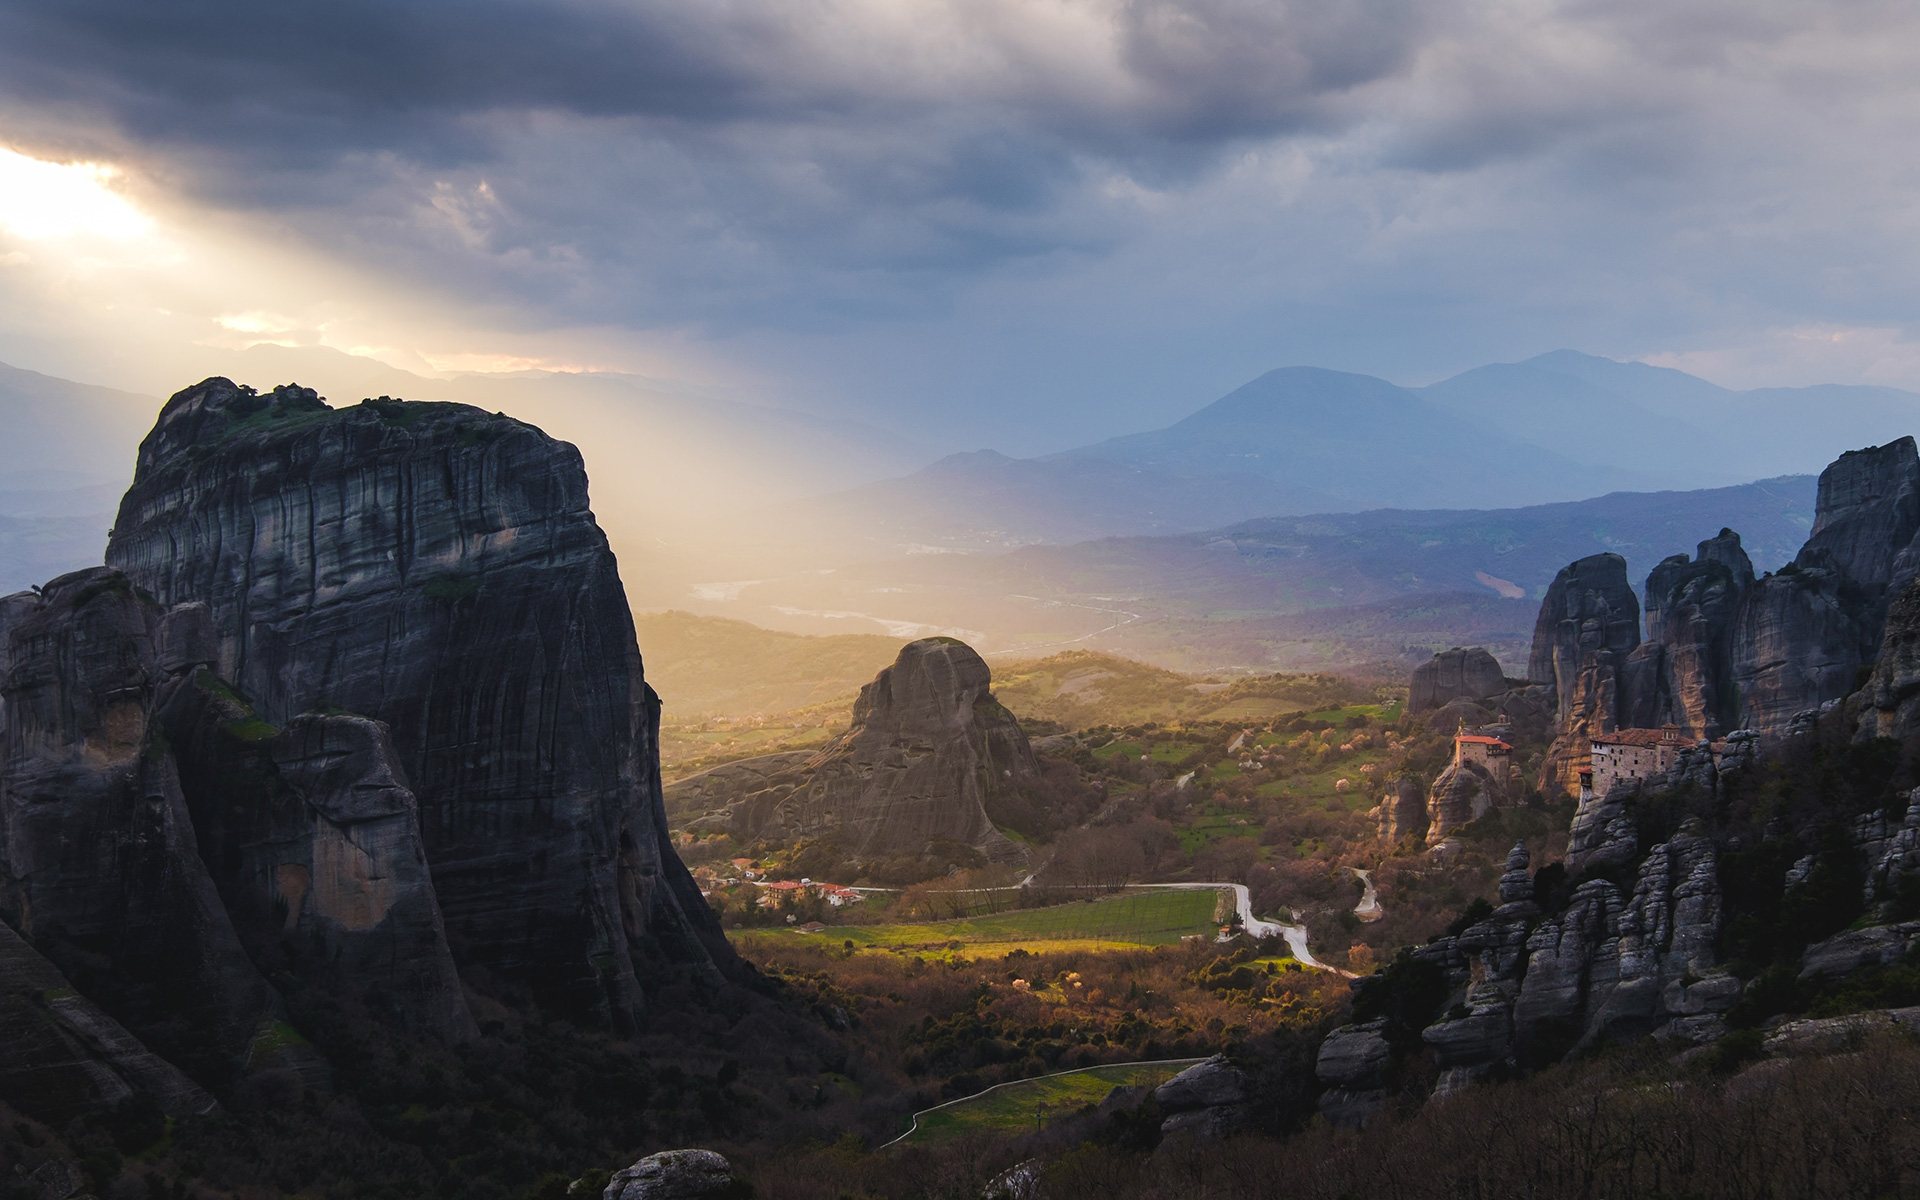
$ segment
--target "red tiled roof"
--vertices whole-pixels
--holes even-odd
[[[1482,744],[1502,747],[1508,749],[1512,748],[1509,744],[1497,738],[1480,735],[1459,735],[1455,738],[1457,743],[1465,743]]]
[[[796,890],[802,888],[803,885],[798,882],[789,880],[772,882],[766,885],[769,889],[784,890]]]

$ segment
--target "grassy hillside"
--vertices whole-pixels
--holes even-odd
[[[1329,675],[1267,675],[1222,682],[1186,675],[1113,655],[1084,650],[1064,652],[1043,659],[994,664],[994,690],[1000,702],[1024,720],[1052,721],[1070,729],[1107,725],[1124,726],[1146,722],[1230,720],[1263,721],[1285,714],[1372,698],[1372,690]]]
[[[790,713],[823,705],[849,706],[857,691],[895,658],[903,640],[877,635],[807,636],[764,629],[744,621],[699,616],[681,611],[634,614],[648,680],[662,696],[669,722],[719,716],[735,718]]]

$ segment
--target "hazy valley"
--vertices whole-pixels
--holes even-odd
[[[1325,372],[1264,377],[1188,426],[1031,461],[976,456],[823,496],[822,477],[912,453],[873,431],[659,397],[629,379],[440,380],[477,404],[376,394],[355,404],[212,379],[172,396],[136,451],[78,436],[137,400],[9,375],[21,410],[71,394],[70,422],[4,494],[26,539],[4,565],[31,586],[1,602],[0,1091],[16,1188],[186,1196],[342,1195],[641,1196],[657,1174],[696,1197],[1262,1195],[1264,1174],[1312,1161],[1329,1193],[1380,1186],[1378,1162],[1412,1163],[1444,1188],[1470,1168],[1531,1188],[1581,1151],[1493,1138],[1468,1164],[1424,1141],[1523,1104],[1586,1112],[1614,1183],[1674,1171],[1705,1196],[1737,1180],[1690,1166],[1724,1130],[1671,1113],[1672,1150],[1633,1142],[1634,1114],[1594,1096],[1681,1087],[1758,1122],[1827,1093],[1840,1049],[1874,1046],[1873,1089],[1831,1107],[1833,1123],[1885,1121],[1913,1072],[1920,720],[1912,661],[1920,616],[1920,452],[1904,437],[1752,483],[1555,497],[1687,469],[1528,457],[1519,435],[1557,438],[1550,403],[1625,377],[1659,405],[1732,403],[1697,381],[1562,354],[1413,391]],[[1522,384],[1543,389],[1513,436],[1475,433],[1456,412],[1501,413]],[[1060,522],[1005,526],[1000,544],[934,519],[988,508]],[[707,491],[646,508],[663,455]],[[1869,1179],[1877,1160],[1834,1154],[1825,1179]],[[1446,496],[1450,472],[1487,508],[1412,508]],[[1367,436],[1419,404],[1407,446]],[[1881,422],[1894,398],[1869,389],[1850,419]],[[525,414],[595,429],[578,449]],[[1779,446],[1723,463],[1798,467]],[[723,506],[736,475],[763,489],[752,505]],[[1411,1138],[1388,1158],[1328,1151]],[[1346,414],[1318,427],[1293,404]]]

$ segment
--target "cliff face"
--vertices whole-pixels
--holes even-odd
[[[1756,577],[1737,533],[1723,528],[1718,536],[1700,543],[1693,561],[1680,554],[1657,564],[1647,580],[1645,615],[1647,638],[1629,657],[1626,670],[1627,728],[1656,728],[1671,722],[1693,738],[1716,738],[1734,729],[1740,717],[1740,695],[1733,674],[1733,634],[1736,620]]]
[[[1533,683],[1553,686],[1557,703],[1557,736],[1544,761],[1540,786],[1544,792],[1577,790],[1577,774],[1591,757],[1591,735],[1619,729],[1626,714],[1627,698],[1623,693],[1622,678],[1631,654],[1640,643],[1640,607],[1627,578],[1625,560],[1616,554],[1601,554],[1578,560],[1560,571],[1544,599],[1536,626],[1529,671]]]
[[[1874,670],[1866,687],[1848,701],[1856,723],[1857,738],[1887,737],[1906,742],[1920,732],[1920,581],[1908,584],[1890,608]]]
[[[701,971],[733,960],[722,933],[666,839],[657,764],[658,700],[647,686],[614,559],[590,511],[579,453],[527,425],[460,405],[371,401],[337,411],[297,386],[259,395],[214,378],[172,397],[144,443],[106,557],[163,605],[203,604],[214,674],[247,698],[260,721],[279,728],[304,713],[349,713],[379,720],[391,733],[391,772],[370,809],[330,799],[325,769],[291,741],[280,747],[290,788],[345,830],[383,830],[413,796],[433,888],[447,931],[473,960],[529,984],[549,1004],[632,1022],[645,1007],[641,979],[675,964]],[[306,725],[301,733],[374,765],[387,754],[363,729]],[[328,912],[373,912],[377,899],[330,896]],[[405,857],[401,847],[379,835],[377,854]],[[415,884],[394,879],[394,903]]]
[[[165,616],[115,572],[98,568],[54,579],[37,595],[25,593],[0,600],[0,641],[7,657],[0,693],[4,766],[0,766],[0,916],[47,950],[79,986],[137,1025],[177,1032],[157,1047],[220,1082],[246,1066],[254,1039],[285,1015],[278,997],[251,963],[198,851],[175,760],[150,738],[149,711],[168,680],[153,654]]]
[[[1920,454],[1911,437],[1843,455],[1821,474],[1814,526],[1795,562],[1757,581],[1737,534],[1727,529],[1699,544],[1696,558],[1670,557],[1649,573],[1646,594],[1647,641],[1634,646],[1623,562],[1611,555],[1581,560],[1562,571],[1542,605],[1529,669],[1537,682],[1553,682],[1558,700],[1555,742],[1540,779],[1542,790],[1573,792],[1593,734],[1621,727],[1653,728],[1671,722],[1693,738],[1714,738],[1749,729],[1768,742],[1787,736],[1814,711],[1853,692],[1863,666],[1885,658],[1891,664],[1877,677],[1875,699],[1856,702],[1858,712],[1886,713],[1889,733],[1906,727],[1894,714],[1903,685],[1898,674],[1899,646],[1890,659],[1881,646],[1892,601],[1920,571]],[[1872,716],[1869,737],[1883,717]]]
[[[1543,600],[1534,633],[1528,673],[1531,683],[1553,685],[1561,714],[1571,710],[1577,683],[1589,653],[1606,652],[1621,663],[1641,641],[1640,607],[1627,578],[1625,559],[1609,553],[1586,557],[1569,564],[1558,573]]]
[[[673,785],[675,811],[701,806],[708,814],[703,820],[749,837],[825,839],[862,858],[920,854],[941,842],[962,844],[999,863],[1025,862],[1025,852],[993,827],[984,808],[993,789],[1020,786],[1038,773],[1028,743],[1016,720],[991,697],[988,665],[969,646],[952,639],[930,637],[904,646],[895,662],[864,687],[854,706],[852,729],[824,750],[803,760],[784,754],[729,765]]]
[[[1914,576],[1920,550],[1913,543],[1920,526],[1920,456],[1911,437],[1844,455],[1821,474],[1814,528],[1794,564],[1756,584],[1741,611],[1732,635],[1733,676],[1741,697],[1741,724],[1771,738],[1785,735],[1793,716],[1851,693],[1859,671],[1878,651],[1889,603]]]
[[[477,1035],[446,936],[420,833],[417,807],[383,725],[362,717],[303,715],[277,731],[205,667],[197,667],[170,692],[158,721],[180,772],[199,846],[228,907],[251,934],[256,956],[270,943],[289,943],[358,985],[372,1006],[401,1026],[448,1041],[466,1041]]]

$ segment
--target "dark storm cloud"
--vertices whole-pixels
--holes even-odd
[[[927,347],[968,345],[966,370],[1021,337],[1039,363],[1078,336],[1086,364],[1150,358],[1175,328],[1199,356],[1230,345],[1250,372],[1282,360],[1323,361],[1321,333],[1275,359],[1291,330],[1353,328],[1350,345],[1416,344],[1449,367],[1571,343],[1619,353],[1661,350],[1692,330],[1760,338],[1766,329],[1834,321],[1906,328],[1916,295],[1913,139],[1920,134],[1920,10],[1888,0],[1842,0],[1819,6],[1763,0],[684,0],[163,3],[151,0],[0,1],[0,140],[44,157],[93,156],[127,165],[157,193],[271,218],[273,229],[385,279],[421,280],[521,327],[672,328],[696,337],[763,333],[785,353],[825,330],[860,347],[820,352],[835,368],[893,357],[901,380],[924,368]],[[915,323],[923,340],[903,351],[886,330]]]
[[[10,4],[0,8],[0,83],[18,100],[95,106],[137,138],[230,147],[290,160],[352,148],[441,154],[450,123],[506,111],[559,111],[590,118],[645,117],[698,125],[752,120],[784,124],[900,119],[936,107],[965,104],[1103,143],[1206,141],[1273,131],[1311,119],[1321,97],[1380,76],[1400,63],[1418,39],[1420,6],[1409,0],[1370,0],[1338,5],[1299,0],[1135,0],[1105,13],[1129,86],[1078,88],[1018,42],[1014,6],[958,6],[954,41],[976,43],[977,61],[937,64],[925,74],[891,56],[938,52],[877,24],[860,6],[823,3],[503,2],[153,3],[149,0],[74,0],[56,5]]]

